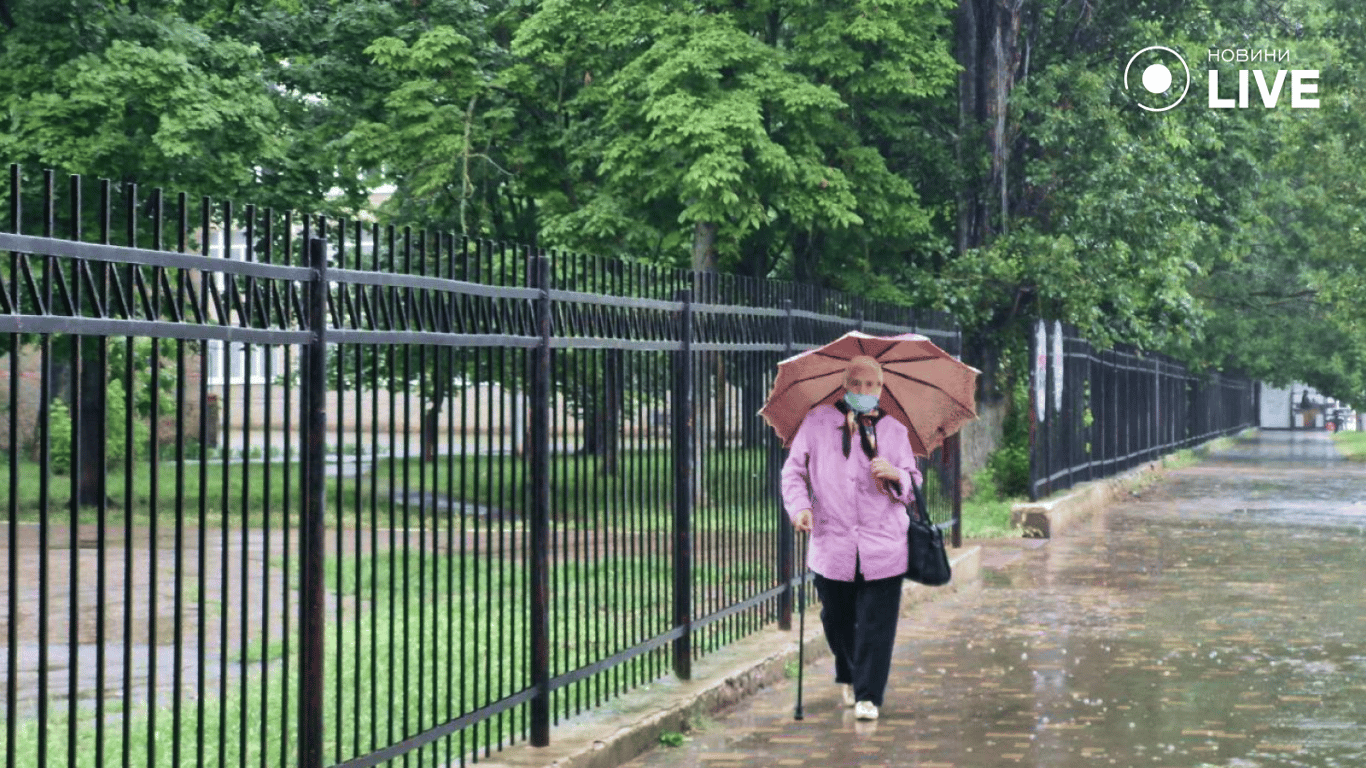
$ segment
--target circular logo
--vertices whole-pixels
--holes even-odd
[[[1139,79],[1143,93],[1138,93],[1135,99],[1138,106],[1147,111],[1160,112],[1172,109],[1184,99],[1190,87],[1190,72],[1183,58],[1175,50],[1162,46],[1149,46],[1135,53],[1129,60],[1124,70],[1124,89],[1130,91],[1130,71],[1137,59],[1144,54],[1153,51],[1166,52],[1178,62],[1184,75],[1184,85],[1179,95],[1170,103],[1163,106],[1163,102],[1170,100],[1174,77],[1171,67],[1159,60],[1145,67]],[[1167,55],[1159,57],[1167,60]]]

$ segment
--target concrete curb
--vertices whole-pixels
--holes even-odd
[[[1013,504],[1011,510],[1011,527],[1020,529],[1024,538],[1052,538],[1079,524],[1120,496],[1136,481],[1161,470],[1165,465],[1159,460],[1141,465],[1119,475],[1075,486],[1063,495],[1052,499]]]
[[[1020,529],[1024,538],[1051,538],[1087,520],[1095,513],[1130,491],[1148,484],[1168,468],[1183,461],[1183,453],[1173,453],[1139,465],[1121,474],[1077,485],[1060,496],[1034,502],[1023,502],[1012,505],[1011,526]],[[1201,457],[1218,448],[1229,444],[1234,438],[1225,437],[1216,439],[1190,449],[1189,453]]]
[[[549,747],[535,748],[519,743],[480,761],[486,768],[614,768],[657,746],[663,733],[695,730],[694,724],[752,694],[787,679],[789,666],[795,666],[799,650],[793,632],[768,628],[695,661],[692,681],[663,679],[554,726]],[[953,581],[945,587],[929,588],[906,581],[903,593],[902,617],[910,615],[916,607],[981,585],[981,549],[978,545],[949,550],[954,574]],[[808,594],[803,641],[806,670],[803,683],[806,690],[834,690],[828,680],[812,681],[809,664],[830,654],[820,627],[818,603],[813,605],[814,590]]]

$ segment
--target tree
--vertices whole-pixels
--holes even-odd
[[[1302,291],[1311,311],[1298,311],[1297,319],[1330,322],[1341,314],[1323,304],[1328,283],[1344,297],[1352,278],[1341,266],[1352,203],[1310,206],[1324,147],[1339,147],[1340,190],[1359,166],[1344,140],[1353,115],[1333,119],[1331,109],[1292,116],[1288,110],[1206,110],[1195,95],[1184,107],[1157,115],[1137,109],[1118,76],[1132,53],[1157,41],[1190,52],[1198,87],[1205,51],[1221,39],[1252,50],[1294,47],[1297,58],[1332,60],[1345,37],[1333,29],[1327,3],[1218,1],[1199,5],[1153,0],[1122,6],[1029,0],[1007,3],[962,0],[959,5],[961,165],[966,175],[958,197],[955,254],[916,297],[953,311],[967,326],[972,360],[991,373],[995,351],[1038,317],[1071,322],[1100,347],[1120,340],[1176,354],[1201,367],[1266,371],[1261,341],[1247,342],[1247,289],[1270,288],[1268,308]],[[1276,345],[1293,343],[1303,332],[1268,329]],[[1281,231],[1291,224],[1305,233],[1293,245]],[[1322,248],[1331,242],[1339,253],[1329,258]],[[1295,364],[1302,379],[1316,374]]]
[[[277,112],[267,84],[261,77],[260,52],[235,40],[212,36],[164,5],[110,6],[94,3],[61,4],[41,1],[17,6],[0,55],[0,98],[8,118],[7,129],[0,137],[0,155],[33,168],[51,168],[122,181],[143,180],[203,194],[244,192],[255,184],[254,168],[278,155]],[[105,385],[101,344],[82,345],[79,421],[84,471],[78,489],[79,503],[93,503],[100,498],[97,439],[103,418]],[[71,354],[77,347],[59,338],[58,354]],[[73,221],[70,228],[91,230],[90,222]],[[41,212],[41,205],[24,206],[30,218]],[[32,221],[25,231],[42,231]]]

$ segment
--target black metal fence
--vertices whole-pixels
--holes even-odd
[[[858,327],[875,334],[919,330],[955,353],[960,339],[947,320],[804,286],[532,250],[454,236],[295,216],[72,178],[60,192],[51,172],[29,185],[13,167],[8,188],[9,229],[0,239],[0,484],[5,488],[2,698],[6,766],[296,765],[464,764],[517,741],[546,744],[553,724],[663,675],[689,677],[694,659],[775,621],[789,628],[797,573],[792,534],[775,492],[782,451],[758,414],[780,358]],[[953,443],[926,462],[932,519],[946,526],[957,521],[958,454]]]
[[[1112,475],[1181,448],[1188,447],[1257,425],[1255,382],[1244,377],[1216,373],[1205,375],[1194,373],[1168,356],[1122,345],[1103,351],[1094,348],[1067,325],[1039,323],[1031,343],[1034,363],[1031,382],[1030,494],[1032,501],[1084,481]]]

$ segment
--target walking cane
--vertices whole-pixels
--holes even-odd
[[[803,720],[803,708],[802,704],[803,688],[804,654],[804,627],[806,575],[807,571],[806,558],[806,538],[799,533],[798,537],[803,543],[801,547],[802,574],[798,594],[799,628],[799,646],[796,703],[794,715],[795,720]]]

